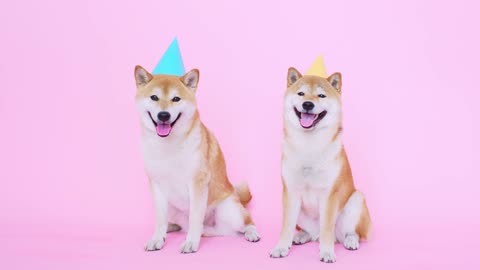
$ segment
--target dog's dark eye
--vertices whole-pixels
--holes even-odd
[[[159,99],[158,96],[154,95],[150,96],[151,100],[156,101],[160,100]]]
[[[304,92],[298,92],[299,97],[300,96],[304,96]]]
[[[172,100],[173,102],[177,102],[181,100],[181,98],[176,96],[176,98],[175,96]]]
[[[325,98],[327,96],[323,94],[319,94],[318,97],[323,98]]]

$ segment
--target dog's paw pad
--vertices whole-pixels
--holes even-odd
[[[187,240],[185,241],[184,241],[180,248],[180,252],[183,253],[194,253],[198,251],[199,243],[200,242],[196,242]]]
[[[307,232],[303,231],[302,231],[300,232],[299,232],[295,235],[293,240],[293,244],[297,245],[301,245],[311,241],[311,237]]]
[[[336,257],[333,251],[332,252],[328,251],[330,252],[320,252],[320,261],[327,263],[334,263],[336,261]]]
[[[359,247],[359,240],[357,236],[355,235],[347,235],[344,240],[343,243],[344,247],[349,250],[357,250]]]
[[[156,238],[153,238],[146,243],[145,247],[145,251],[152,251],[159,250],[163,247],[165,242],[165,238],[159,238],[161,239]]]
[[[271,252],[270,255],[271,258],[282,258],[287,256],[289,252],[289,248],[287,247],[276,246]]]

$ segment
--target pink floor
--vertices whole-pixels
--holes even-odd
[[[310,243],[303,246],[294,246],[289,256],[282,259],[270,259],[268,253],[275,243],[277,232],[262,226],[263,238],[259,243],[250,243],[239,237],[203,238],[200,251],[194,254],[179,254],[178,249],[185,236],[181,233],[169,234],[166,244],[162,250],[153,252],[142,251],[142,246],[151,231],[141,227],[123,229],[119,226],[110,228],[84,228],[77,226],[66,229],[58,228],[53,225],[42,227],[26,228],[22,234],[18,227],[15,234],[2,234],[1,256],[0,267],[5,269],[100,269],[172,269],[184,269],[195,267],[202,269],[259,269],[291,269],[295,267],[326,267],[338,269],[413,269],[453,269],[479,269],[479,241],[478,232],[472,228],[461,230],[443,224],[430,227],[420,226],[416,228],[394,227],[377,230],[373,240],[363,244],[358,251],[348,251],[338,244],[336,246],[337,263],[333,264],[326,264],[319,261],[317,255],[318,243]]]

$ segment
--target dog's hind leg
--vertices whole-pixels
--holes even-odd
[[[300,231],[295,234],[292,243],[295,245],[301,245],[309,242],[318,240],[319,230],[318,219],[313,218],[309,216],[301,209],[297,221],[297,229]]]
[[[298,232],[294,236],[292,244],[293,243],[295,245],[301,245],[309,242],[312,241],[312,237],[311,236],[308,232],[302,230]]]
[[[215,222],[214,226],[208,226],[204,227],[203,234],[205,236],[220,236],[233,235],[237,233],[241,233],[244,234],[245,239],[251,242],[256,242],[260,240],[258,233],[249,213],[240,202],[236,195],[231,195],[217,206],[215,210]]]
[[[167,233],[179,231],[187,231],[188,229],[188,216],[187,212],[183,211],[180,210],[173,206],[173,205],[169,204],[168,209],[168,222]]]
[[[337,240],[342,243],[346,249],[353,250],[357,250],[359,247],[359,243],[360,239],[367,239],[370,232],[370,218],[363,194],[359,191],[355,191],[351,195],[338,217],[335,232]]]

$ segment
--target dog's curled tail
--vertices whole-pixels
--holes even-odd
[[[245,206],[251,201],[252,197],[250,190],[247,183],[245,182],[243,182],[236,186],[235,187],[235,191],[238,196],[240,201],[243,206]]]

